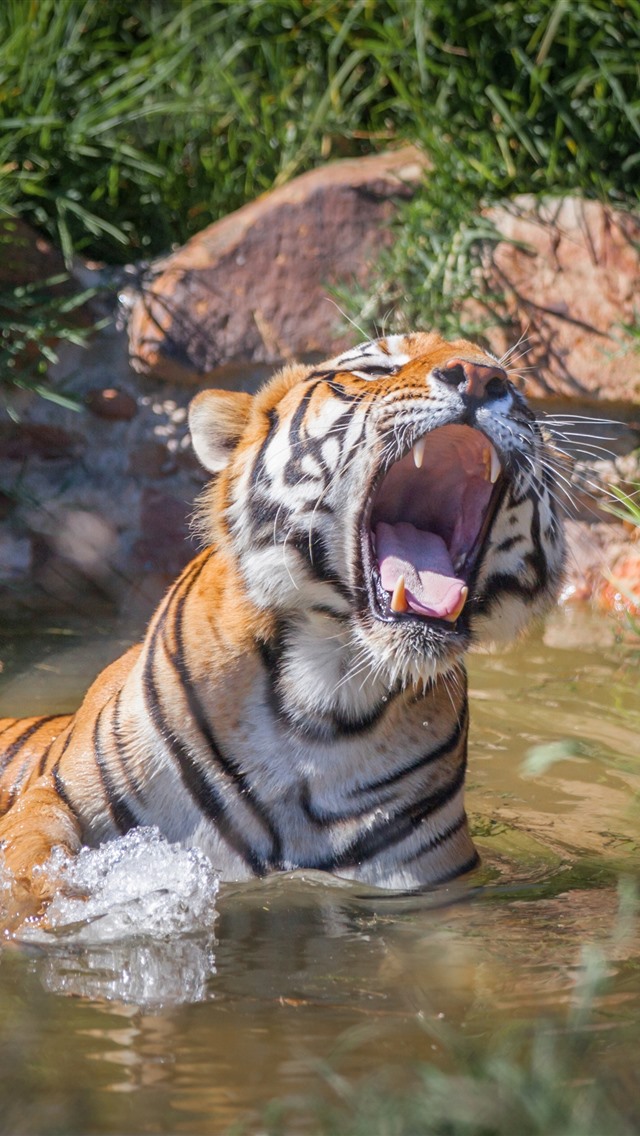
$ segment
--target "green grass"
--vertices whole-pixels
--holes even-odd
[[[137,5],[118,0],[6,0],[0,13],[0,77],[2,81],[2,200],[55,234],[67,255],[73,247],[112,260],[159,252],[275,184],[330,157],[372,151],[407,138],[419,142],[432,157],[436,172],[426,190],[430,208],[445,215],[461,192],[465,208],[487,198],[526,191],[577,190],[620,202],[636,200],[640,168],[640,5],[637,0],[500,0],[492,5],[464,0],[156,0]]]

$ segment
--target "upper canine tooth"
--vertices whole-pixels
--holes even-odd
[[[402,613],[406,612],[408,609],[405,593],[405,582],[402,574],[396,582],[390,603],[390,607],[393,612]]]
[[[415,465],[418,469],[422,467],[425,447],[425,438],[423,437],[414,443],[413,448],[413,456]]]
[[[495,484],[501,472],[501,464],[495,448],[491,444],[490,449],[490,474],[489,479],[491,484]]]

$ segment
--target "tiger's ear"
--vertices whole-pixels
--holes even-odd
[[[203,466],[211,472],[218,473],[228,464],[233,450],[242,434],[248,420],[252,400],[252,396],[243,392],[233,392],[221,390],[205,390],[198,394],[189,405],[189,428],[195,453]]]

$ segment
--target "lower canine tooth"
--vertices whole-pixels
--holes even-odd
[[[449,614],[443,617],[446,621],[455,622],[460,615],[465,605],[468,595],[468,587],[463,586],[460,593],[460,599],[456,608]]]
[[[391,598],[390,607],[393,612],[400,613],[404,613],[409,609],[406,601],[404,576],[400,576],[397,581]]]
[[[416,468],[421,468],[423,463],[425,444],[425,439],[421,438],[413,444],[413,457]]]

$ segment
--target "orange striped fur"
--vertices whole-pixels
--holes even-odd
[[[549,605],[559,588],[564,544],[549,479],[550,452],[535,419],[500,362],[473,344],[418,333],[371,341],[317,367],[286,366],[256,396],[208,391],[195,399],[189,421],[196,451],[213,476],[198,509],[205,547],[174,584],[154,615],[144,640],[98,676],[75,715],[0,722],[0,834],[4,858],[17,880],[46,898],[57,882],[38,869],[58,844],[72,855],[82,844],[97,845],[139,825],[156,824],[169,840],[200,847],[225,879],[239,879],[307,866],[386,887],[416,887],[454,877],[477,863],[463,805],[468,717],[464,653],[476,643],[509,640]]]

